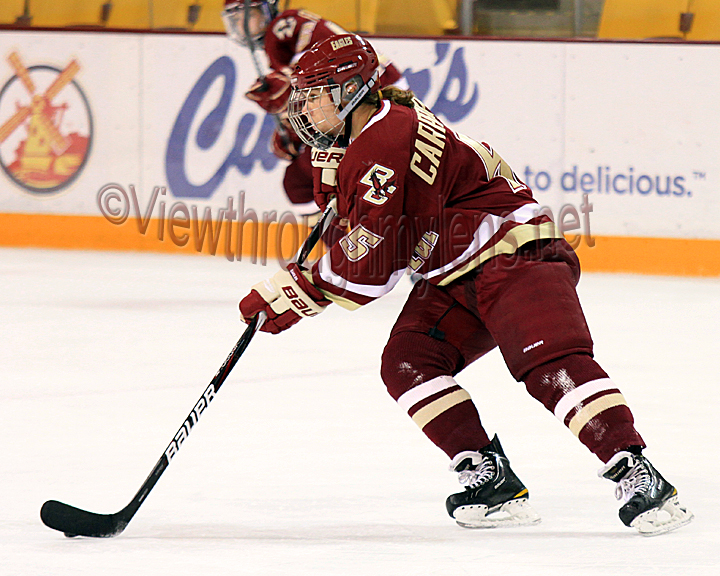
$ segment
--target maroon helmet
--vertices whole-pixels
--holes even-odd
[[[292,76],[293,90],[290,96],[288,107],[288,117],[295,131],[306,144],[321,149],[326,149],[336,143],[347,146],[346,138],[350,130],[349,116],[368,94],[375,92],[379,89],[378,79],[380,72],[377,54],[369,43],[357,35],[347,34],[333,36],[318,43],[303,55],[296,64]]]
[[[228,37],[243,46],[249,46],[248,37],[257,45],[261,45],[268,26],[278,13],[277,0],[225,0],[223,11],[221,15]]]

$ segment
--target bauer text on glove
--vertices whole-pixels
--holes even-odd
[[[295,263],[289,265],[288,270],[281,270],[272,277],[254,286],[249,294],[242,299],[239,305],[242,319],[246,323],[263,310],[267,315],[267,319],[260,330],[275,334],[287,329],[304,317],[315,316],[324,310],[330,303],[303,273],[302,269]]]

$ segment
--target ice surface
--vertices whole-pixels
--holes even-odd
[[[475,363],[457,378],[472,394],[490,434],[497,431],[543,522],[533,527],[485,531],[458,528],[443,510],[446,495],[461,488],[443,456],[386,394],[379,376],[380,353],[410,285],[405,281],[387,297],[352,314],[337,307],[278,336],[258,335],[128,528],[114,540],[68,539],[41,524],[38,513],[44,500],[57,499],[98,513],[116,512],[129,502],[242,332],[236,303],[249,287],[276,269],[204,257],[4,249],[0,251],[2,343],[0,350],[3,445],[1,467],[0,574],[13,576],[148,575],[465,575],[666,575],[717,574],[720,566],[720,507],[718,503],[720,279],[687,279],[586,274],[578,287],[596,344],[596,358],[621,388],[649,445],[646,455],[679,490],[681,501],[695,512],[696,520],[678,532],[646,539],[619,523],[612,484],[595,476],[600,463],[508,374],[497,351]]]

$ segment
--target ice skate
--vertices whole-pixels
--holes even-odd
[[[616,454],[604,467],[599,470],[598,475],[616,482],[616,498],[624,502],[619,511],[619,517],[626,526],[633,527],[641,534],[647,536],[657,535],[677,529],[689,523],[694,517],[692,513],[679,505],[677,491],[674,486],[667,482],[644,456],[623,451]]]
[[[460,526],[467,528],[490,528],[506,526],[520,526],[534,524],[540,522],[540,517],[528,502],[529,492],[512,470],[496,435],[489,446],[478,452],[463,451],[453,459],[450,470],[459,473],[459,482],[465,486],[465,492],[450,495],[446,502],[448,512]]]

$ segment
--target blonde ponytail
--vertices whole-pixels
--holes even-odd
[[[363,102],[379,108],[381,100],[388,100],[394,103],[411,108],[414,108],[414,93],[410,90],[405,90],[392,86],[388,86],[380,90],[367,96]]]

